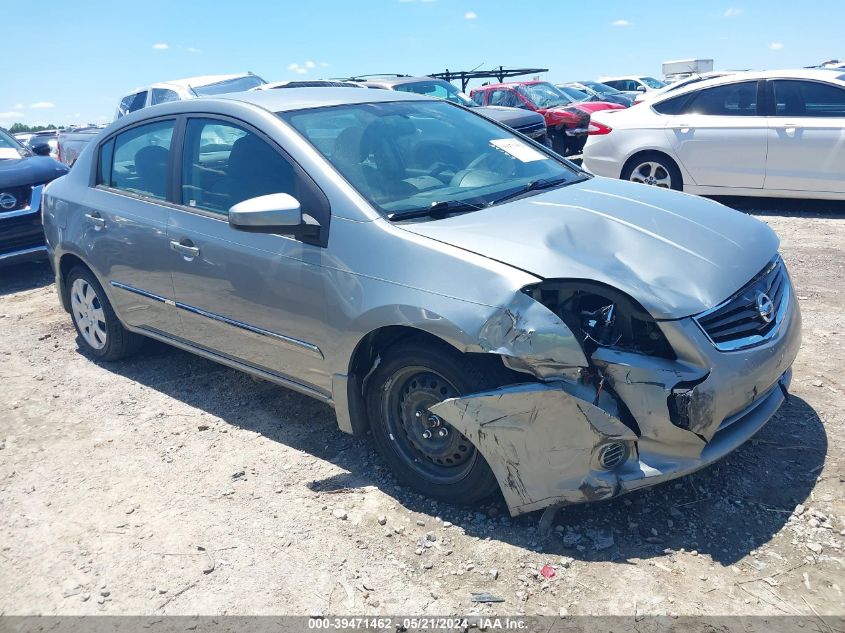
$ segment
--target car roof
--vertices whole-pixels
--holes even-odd
[[[258,91],[284,88],[313,87],[355,87],[360,88],[364,87],[361,83],[347,80],[317,79],[306,79],[300,80],[294,79],[267,83],[252,89]]]
[[[608,81],[629,80],[629,79],[640,80],[646,77],[652,77],[651,75],[643,74],[632,74],[634,75],[614,76],[608,76],[602,77],[595,82],[598,83],[604,83]]]
[[[274,112],[287,111],[350,104],[381,102],[438,100],[413,93],[373,90],[363,90],[351,87],[309,87],[280,90],[251,91],[221,95],[212,98],[216,99],[238,101],[253,104]],[[191,101],[194,103],[207,102],[211,96]]]
[[[369,103],[406,102],[417,101],[447,103],[447,101],[407,92],[382,90],[370,90],[354,87],[304,87],[286,89],[257,91],[253,90],[185,100],[174,101],[139,109],[116,120],[107,127],[105,134],[109,135],[115,131],[157,117],[209,111],[207,107],[210,103],[220,105],[223,112],[227,112],[226,104],[243,104],[252,105],[274,113],[343,105],[352,105]],[[236,113],[236,108],[229,113]]]
[[[391,87],[401,85],[426,81],[445,81],[438,78],[427,76],[386,76],[384,77],[363,77],[359,79],[352,78],[353,81],[360,81],[360,83],[370,86],[387,86]]]
[[[138,87],[124,94],[124,96],[135,94],[139,92],[149,90],[153,88],[179,88],[188,89],[192,87],[200,87],[214,84],[229,80],[252,76],[252,73],[247,72],[243,73],[197,76],[158,82],[145,86]]]
[[[667,92],[662,93],[659,98],[650,103],[656,105],[664,100],[673,98],[708,87],[747,81],[754,81],[762,79],[799,79],[822,80],[839,84],[845,86],[845,81],[840,79],[841,71],[832,71],[828,69],[786,69],[784,70],[754,71],[742,71],[734,72],[688,84]]]

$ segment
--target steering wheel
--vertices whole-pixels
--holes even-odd
[[[501,174],[503,176],[512,176],[518,167],[517,161],[499,150],[491,150],[473,159],[466,167],[466,171],[476,170],[480,169]]]

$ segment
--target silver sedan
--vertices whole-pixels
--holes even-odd
[[[97,361],[124,358],[148,336],[320,399],[334,407],[341,430],[358,435],[371,434],[385,460],[403,482],[437,499],[470,503],[501,490],[513,515],[554,505],[607,498],[695,471],[733,450],[763,426],[783,402],[800,340],[800,312],[773,232],[761,222],[704,199],[590,175],[531,140],[456,105],[411,94],[342,88],[250,92],[155,106],[121,118],[88,144],[71,173],[48,186],[42,211],[60,298],[78,331],[80,349]]]

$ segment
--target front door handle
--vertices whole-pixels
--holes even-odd
[[[194,246],[193,242],[187,239],[180,241],[170,241],[171,250],[175,251],[181,254],[186,261],[190,261],[200,255],[200,249]]]
[[[105,219],[100,216],[99,212],[94,212],[89,214],[85,214],[85,217],[88,222],[94,226],[95,230],[102,230],[105,226]]]

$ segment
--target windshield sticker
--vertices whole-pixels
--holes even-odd
[[[549,157],[538,151],[516,138],[509,138],[507,139],[498,139],[489,141],[491,145],[522,162],[532,162],[540,160],[547,160]]]

